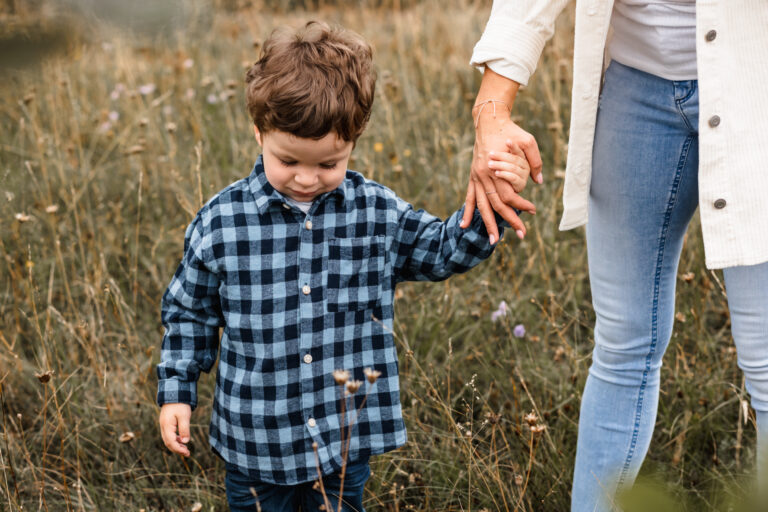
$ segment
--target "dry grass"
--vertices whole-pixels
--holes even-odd
[[[258,151],[243,106],[243,64],[255,60],[257,44],[277,25],[321,18],[351,27],[373,41],[380,80],[372,123],[355,150],[353,168],[389,186],[414,203],[444,217],[461,205],[474,140],[469,110],[480,78],[466,63],[489,13],[485,2],[426,0],[399,7],[397,1],[366,7],[353,2],[288,13],[288,2],[238,9],[238,2],[217,2],[216,15],[199,7],[172,36],[91,33],[64,58],[47,60],[22,72],[6,70],[0,98],[0,273],[1,507],[7,510],[188,510],[198,501],[205,510],[225,510],[222,465],[206,446],[213,376],[201,378],[201,405],[193,416],[194,455],[186,461],[164,450],[156,425],[155,374],[160,342],[159,300],[181,256],[184,229],[198,207],[217,190],[248,173]],[[589,364],[593,321],[582,232],[558,233],[569,102],[572,13],[565,13],[531,84],[521,95],[514,111],[538,140],[545,159],[545,184],[526,191],[539,207],[525,242],[508,239],[487,264],[442,284],[403,284],[398,295],[396,327],[409,445],[375,460],[365,502],[368,510],[567,510],[580,395]],[[700,231],[695,224],[686,243],[678,286],[678,323],[662,375],[662,396],[656,433],[643,474],[660,482],[679,510],[723,510],[742,490],[753,453],[754,425],[739,405],[746,398],[732,345],[725,298],[717,275],[704,270]],[[488,319],[502,299],[511,306],[510,314],[494,324]],[[511,334],[515,324],[523,324],[528,332],[520,339]],[[534,430],[523,417],[535,412]]]

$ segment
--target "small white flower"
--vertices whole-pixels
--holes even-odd
[[[190,58],[188,58],[183,61],[183,66],[185,69],[189,69],[193,67],[194,65],[194,60]]]
[[[491,314],[491,321],[494,322],[498,321],[501,318],[507,315],[508,311],[508,305],[503,299],[499,304],[498,309]]]
[[[143,85],[138,88],[138,90],[140,94],[145,96],[150,95],[155,92],[157,86],[153,83],[149,83]]]
[[[111,122],[115,122],[119,120],[120,116],[119,112],[115,111],[110,111],[108,115],[108,117]]]
[[[209,104],[215,104],[219,102],[219,99],[217,95],[212,93],[208,95],[206,99]]]

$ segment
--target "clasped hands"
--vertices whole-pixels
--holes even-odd
[[[494,245],[499,239],[499,231],[494,215],[494,211],[510,224],[520,239],[524,238],[526,231],[525,225],[516,213],[515,209],[535,215],[536,209],[534,204],[518,195],[525,188],[529,175],[537,184],[543,182],[541,157],[534,137],[514,123],[509,117],[509,110],[504,105],[493,109],[474,107],[473,114],[476,118],[476,133],[470,179],[467,190],[464,215],[461,222],[462,229],[468,227],[474,214],[475,207],[479,210],[489,236],[490,243]]]

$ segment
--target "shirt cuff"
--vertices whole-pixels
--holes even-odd
[[[479,210],[475,209],[470,225],[465,229],[472,229],[482,233],[484,236],[488,236],[482,217]],[[494,211],[494,217],[498,227],[500,237],[503,236],[504,229],[510,229],[511,226],[501,215]],[[513,208],[516,214],[520,215],[521,211],[515,208]],[[464,207],[463,205],[460,214],[460,218],[463,217]]]
[[[546,37],[527,25],[504,17],[491,17],[481,38],[475,46],[469,63],[482,71],[487,66],[497,73],[522,85],[526,85],[535,70],[547,39]]]
[[[167,403],[184,403],[189,405],[193,411],[197,405],[197,382],[184,381],[177,379],[163,379],[158,381],[157,404],[161,406]]]

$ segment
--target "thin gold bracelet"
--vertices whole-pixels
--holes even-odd
[[[480,109],[475,120],[475,128],[477,128],[479,122],[479,118],[486,105],[489,103],[493,103],[493,117],[496,118],[496,103],[501,103],[506,106],[509,111],[511,111],[509,105],[505,102],[501,100],[489,99],[476,104],[472,108],[473,110],[480,105]]]

